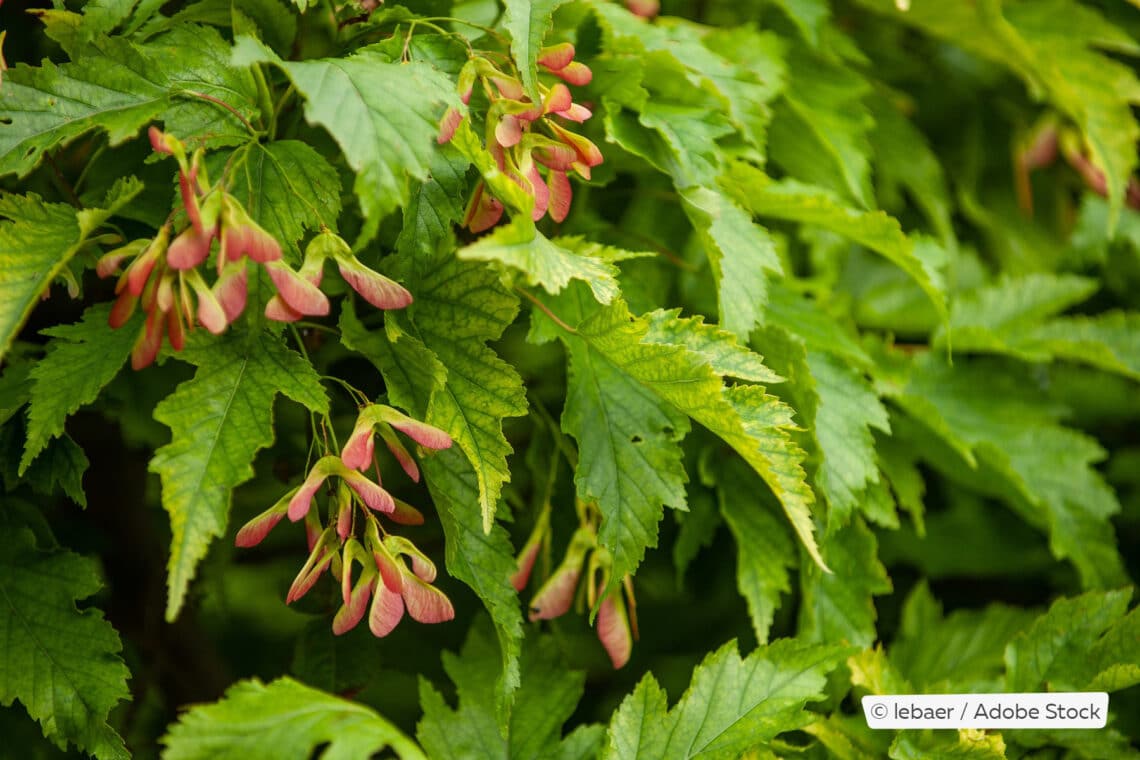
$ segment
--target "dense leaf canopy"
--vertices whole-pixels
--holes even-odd
[[[48,0],[0,5],[0,746],[17,757],[348,758],[1140,758],[1140,562],[1140,3],[1085,0]],[[1104,730],[871,730],[860,709],[862,696],[997,692],[1110,691]]]

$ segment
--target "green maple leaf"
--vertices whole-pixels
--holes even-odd
[[[775,611],[779,605],[781,595],[791,591],[788,568],[795,566],[797,558],[794,540],[778,517],[778,504],[771,503],[771,498],[757,498],[756,474],[748,469],[741,460],[724,462],[716,471],[716,491],[720,510],[734,537],[737,547],[737,587],[747,603],[753,627],[760,642],[767,641]]]
[[[121,645],[117,633],[95,608],[78,611],[75,603],[94,594],[101,587],[96,562],[68,551],[38,551],[31,531],[21,525],[6,524],[0,532],[0,642],[0,703],[6,707],[19,700],[44,731],[61,749],[69,742],[102,760],[125,760],[129,755],[120,737],[106,721],[111,709],[130,694],[125,684],[129,673],[119,655]]]
[[[683,207],[694,227],[708,256],[717,286],[719,318],[724,327],[744,341],[762,316],[762,310],[768,299],[768,279],[770,274],[783,275],[783,269],[770,234],[762,227],[753,222],[750,215],[721,192],[704,187],[688,188],[682,193]]]
[[[403,760],[422,760],[426,757],[416,744],[369,707],[319,691],[288,678],[280,678],[268,684],[255,680],[243,681],[230,688],[219,702],[195,707],[184,714],[162,739],[165,749],[162,756],[171,760],[309,760],[320,747],[323,760],[346,760],[369,757],[388,748]]]
[[[413,272],[405,280],[417,301],[407,310],[408,334],[419,341],[446,369],[446,380],[435,388],[426,411],[428,422],[447,431],[473,466],[478,487],[478,504],[485,532],[490,532],[503,484],[511,479],[506,457],[513,451],[502,430],[503,418],[526,415],[527,406],[521,377],[485,344],[498,338],[517,315],[518,299],[503,287],[496,273],[480,264],[448,258],[441,260],[415,259]]]
[[[559,244],[557,239],[552,241],[535,229],[533,222],[523,217],[517,217],[508,224],[500,226],[474,243],[459,249],[456,255],[461,259],[496,262],[522,272],[529,284],[541,286],[552,294],[557,294],[573,279],[581,280],[588,284],[597,300],[608,304],[618,292],[617,269],[614,265],[597,257],[569,249]]]
[[[784,73],[779,46],[769,38],[747,29],[719,32],[678,20],[650,25],[616,5],[594,5],[607,37],[607,49],[619,55],[621,87],[609,86],[602,98],[606,105],[605,126],[610,139],[671,177],[682,197],[682,206],[709,258],[717,285],[721,324],[744,339],[759,319],[766,297],[768,274],[783,272],[770,235],[715,185],[723,164],[716,140],[729,135],[735,126],[758,151],[764,146],[764,132],[770,116],[767,104],[783,86]],[[717,49],[738,52],[752,67],[730,62]],[[639,86],[629,87],[630,72],[638,72]],[[720,114],[727,103],[730,120]],[[700,88],[688,85],[691,80],[700,80]]]
[[[643,413],[657,402],[655,428],[626,425],[628,436],[612,437],[613,445],[598,447],[596,426],[586,425],[586,413],[564,416],[564,426],[579,442],[579,490],[591,483],[593,489],[578,493],[583,499],[597,498],[604,518],[598,538],[612,551],[616,550],[628,560],[640,560],[646,540],[655,542],[655,526],[661,515],[661,501],[675,505],[680,501],[681,470],[670,468],[672,480],[648,480],[654,489],[652,499],[638,498],[637,488],[618,488],[603,482],[602,473],[614,471],[617,463],[637,462],[639,458],[660,465],[676,456],[668,437],[677,432],[669,407],[706,427],[736,451],[760,475],[776,495],[806,549],[817,563],[824,565],[815,543],[810,514],[814,499],[802,469],[803,453],[790,438],[792,410],[758,385],[726,385],[711,363],[723,361],[724,350],[708,351],[710,333],[700,320],[676,320],[668,331],[658,327],[651,333],[648,319],[633,317],[620,298],[602,308],[580,288],[572,287],[556,299],[551,312],[559,322],[536,311],[533,315],[532,339],[541,341],[557,336],[570,352],[572,372],[598,367],[582,382],[594,403],[636,403]],[[653,435],[645,451],[631,450],[647,432]],[[678,342],[656,342],[687,331],[696,335]],[[736,338],[720,330],[717,340],[732,347]],[[624,456],[614,455],[619,440]],[[624,562],[615,571],[634,569]],[[597,390],[588,390],[591,381],[599,384]]]
[[[742,660],[733,641],[707,656],[695,670],[689,688],[673,708],[667,709],[667,697],[652,675],[647,674],[612,716],[603,758],[629,760],[644,758],[737,758],[748,751],[767,747],[779,734],[801,728],[813,721],[813,714],[804,709],[808,702],[823,699],[827,674],[834,670],[850,650],[834,645],[810,645],[787,639],[759,647]]]
[[[1140,655],[1134,643],[1140,632],[1140,612],[1128,610],[1131,588],[1116,591],[1090,592],[1078,597],[1056,600],[1048,611],[1013,637],[1005,650],[1006,686],[1010,691],[1032,691],[1044,688],[1054,691],[1118,691],[1140,682]]]
[[[459,262],[442,252],[453,248],[452,225],[460,216],[467,161],[449,145],[434,156],[430,179],[416,188],[404,213],[404,228],[398,240],[401,262],[411,272],[408,280],[420,305],[426,297],[435,304],[413,334],[395,319],[386,319],[383,332],[366,330],[347,302],[339,320],[343,342],[373,363],[383,375],[391,403],[417,417],[439,425],[431,416],[436,408],[454,410],[460,402],[476,410],[474,420],[486,425],[478,437],[490,441],[490,448],[511,450],[501,431],[501,421],[478,416],[478,410],[484,406],[526,413],[521,380],[512,369],[500,374],[501,360],[482,342],[498,335],[513,318],[517,306],[493,274],[472,263]],[[496,688],[498,720],[504,727],[519,681],[519,658],[523,625],[517,595],[509,580],[515,570],[514,547],[502,526],[484,523],[485,510],[473,508],[487,499],[486,478],[497,487],[495,463],[471,462],[466,451],[457,446],[424,459],[421,464],[446,537],[446,564],[449,573],[475,591],[490,613],[500,642],[502,665]],[[476,318],[464,327],[478,337],[456,346],[449,345],[448,324],[469,314]],[[487,398],[480,398],[481,382],[488,382]],[[446,273],[439,272],[440,257],[445,255]],[[437,394],[446,397],[442,403],[434,400]],[[448,431],[458,436],[459,428]]]
[[[869,136],[874,156],[876,185],[881,203],[887,209],[902,205],[900,189],[906,191],[911,201],[920,209],[943,244],[951,246],[955,239],[951,217],[953,210],[948,184],[942,165],[924,135],[892,99],[884,95],[873,95],[868,100],[875,126]]]
[[[0,360],[4,357],[16,335],[43,294],[100,225],[135,197],[142,189],[141,183],[131,178],[119,182],[109,191],[102,208],[94,208],[77,211],[66,204],[45,203],[35,194],[21,196],[10,194],[0,197],[0,218],[9,221],[0,221]]]
[[[672,94],[685,99],[682,88],[670,88],[659,80],[662,75],[677,73],[719,97],[726,105],[731,122],[758,153],[764,149],[765,131],[771,116],[769,105],[785,87],[784,43],[778,37],[748,28],[718,29],[677,18],[664,17],[651,24],[617,4],[595,3],[593,9],[603,27],[606,51],[636,58],[647,58],[644,85],[659,97]],[[639,110],[649,104],[651,113],[655,107],[635,96],[631,99],[611,96],[614,101]],[[685,146],[690,149],[708,150],[694,141]]]
[[[25,471],[21,479],[29,484],[34,491],[49,496],[60,490],[71,500],[82,507],[87,506],[86,494],[83,487],[83,476],[89,467],[90,462],[82,448],[65,432],[60,437],[52,439]]]
[[[1009,641],[1028,628],[1035,616],[1033,611],[994,603],[981,610],[957,610],[944,617],[941,605],[930,592],[924,580],[912,590],[903,606],[901,631],[889,649],[891,661],[908,680],[926,693],[998,692],[1003,687],[1005,667],[1003,653]]]
[[[808,423],[823,457],[816,481],[831,507],[828,516],[828,527],[845,524],[860,505],[862,493],[867,486],[879,482],[872,428],[890,434],[890,426],[887,412],[869,383],[862,375],[828,354],[809,353],[806,357],[818,403]]]
[[[875,623],[877,617],[872,597],[888,593],[892,590],[891,582],[877,555],[877,541],[874,534],[860,518],[855,518],[848,525],[822,537],[820,550],[826,554],[832,573],[824,573],[814,564],[804,563],[801,568],[802,598],[799,617],[799,635],[809,641],[824,642],[840,641],[864,647],[871,645],[877,638]]]
[[[950,329],[956,351],[1005,354],[1028,361],[1070,360],[1140,380],[1140,313],[1115,311],[1090,316],[1055,316],[1069,307],[1086,300],[1096,289],[1096,283],[1090,279],[1069,275],[1034,274],[1019,278],[1005,278],[977,289],[958,299],[951,310]],[[940,333],[935,340],[945,341],[945,333]]]
[[[796,25],[808,43],[815,47],[819,47],[822,30],[826,27],[826,23],[830,15],[830,10],[827,0],[776,0],[776,2]]]
[[[536,69],[536,61],[544,38],[551,27],[553,12],[567,0],[504,0],[505,12],[502,23],[511,36],[511,49],[524,89],[533,102],[540,102]]]
[[[792,48],[788,61],[788,82],[770,128],[770,158],[796,179],[829,189],[854,201],[861,208],[874,208],[875,200],[870,178],[870,142],[868,136],[875,124],[864,100],[871,90],[870,83],[850,66],[831,62],[801,48]]]
[[[233,60],[238,66],[269,62],[282,68],[306,100],[304,108],[308,122],[324,127],[339,145],[349,166],[357,173],[354,189],[366,220],[356,245],[361,245],[373,237],[383,216],[408,202],[411,190],[408,177],[425,181],[433,155],[438,124],[447,106],[461,105],[451,80],[429,64],[420,62],[403,63],[391,60],[382,51],[366,47],[347,57],[285,62],[254,38],[241,36],[234,47]]]
[[[105,131],[112,146],[134,137],[140,128],[161,117],[167,130],[184,140],[200,138],[217,146],[247,140],[251,132],[233,112],[199,96],[204,95],[224,101],[247,121],[256,115],[257,91],[251,75],[228,66],[229,46],[213,28],[185,25],[140,46],[123,38],[96,38],[85,48],[83,57],[61,66],[46,62],[38,68],[19,65],[6,72],[0,93],[0,109],[11,121],[0,125],[0,176],[13,172],[21,176],[34,169],[45,152],[96,128]]]
[[[44,357],[34,365],[29,376],[32,380],[25,447],[20,463],[20,474],[24,473],[50,441],[63,433],[66,419],[87,404],[95,400],[103,387],[113,379],[125,362],[137,335],[138,320],[134,320],[115,331],[108,326],[109,304],[90,307],[76,324],[51,327],[40,332],[53,338]]]
[[[685,487],[687,479],[679,443],[689,431],[689,419],[630,373],[637,365],[651,367],[677,352],[669,346],[641,343],[645,326],[609,324],[602,330],[583,334],[583,340],[565,340],[569,357],[566,404],[562,417],[562,428],[577,440],[580,455],[574,481],[581,500],[597,503],[603,517],[597,538],[613,557],[613,585],[639,565],[647,547],[657,546],[657,527],[663,515],[663,506],[686,510]],[[580,325],[592,309],[579,303],[577,312],[570,312],[571,298],[562,300],[560,312]]]
[[[943,443],[943,448],[926,448],[925,458],[938,468],[953,471],[954,451],[973,475],[968,476],[973,487],[982,487],[1006,499],[1028,522],[1047,532],[1054,557],[1072,560],[1086,587],[1107,587],[1124,583],[1126,576],[1110,518],[1121,509],[1114,493],[1092,465],[1106,455],[1095,439],[1056,423],[1063,410],[1044,401],[1022,377],[1000,366],[977,362],[957,362],[952,368],[931,356],[923,356],[908,364],[904,380],[884,380],[880,384],[890,398]]]
[[[420,699],[423,715],[417,726],[417,737],[432,758],[460,760],[473,757],[508,760],[535,760],[553,757],[586,759],[597,755],[604,729],[597,725],[580,726],[564,740],[561,735],[562,726],[573,714],[584,691],[585,672],[569,669],[561,657],[559,645],[551,637],[536,637],[526,643],[521,662],[521,684],[506,732],[499,731],[494,714],[494,688],[500,669],[496,656],[496,643],[483,620],[477,620],[471,628],[460,653],[443,653],[443,667],[455,685],[459,702],[453,709],[426,679],[420,678]]]
[[[734,162],[723,182],[725,189],[748,210],[757,215],[817,226],[843,236],[879,254],[899,267],[921,287],[942,316],[946,318],[945,287],[940,269],[943,262],[932,257],[934,250],[928,246],[918,249],[904,233],[896,220],[882,212],[864,212],[848,207],[827,191],[791,180],[773,181],[757,169],[741,162]]]
[[[163,505],[170,516],[173,536],[168,571],[167,620],[173,620],[181,608],[197,566],[212,540],[224,534],[232,489],[253,476],[252,461],[257,451],[273,442],[272,412],[274,399],[279,392],[317,412],[327,412],[328,401],[315,371],[308,362],[270,335],[233,333],[220,341],[189,345],[180,356],[199,367],[194,378],[181,384],[155,408],[154,419],[172,428],[172,441],[156,451],[148,469],[161,476]]]

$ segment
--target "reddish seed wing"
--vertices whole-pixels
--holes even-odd
[[[572,199],[572,190],[567,174],[563,171],[551,170],[548,178],[549,196],[549,212],[552,219],[557,222],[562,222],[567,217]]]
[[[275,295],[267,302],[264,314],[269,319],[281,322],[296,322],[305,315],[289,307],[279,295]]]
[[[437,623],[454,619],[454,609],[450,601],[441,591],[426,583],[409,571],[403,570],[403,598],[409,616],[420,623]]]
[[[541,545],[539,541],[528,542],[516,560],[516,571],[511,577],[511,583],[516,591],[522,591],[527,585]]]
[[[334,635],[342,635],[356,626],[364,616],[369,607],[368,603],[376,583],[375,577],[362,582],[352,591],[349,601],[340,608],[334,618],[332,628]]]
[[[374,437],[372,424],[364,420],[359,420],[341,452],[341,459],[345,466],[351,469],[364,471],[372,462],[374,453]]]
[[[390,494],[380,486],[358,472],[351,471],[341,475],[351,488],[357,493],[369,508],[379,512],[390,513],[394,511],[395,504]]]
[[[177,270],[188,270],[196,267],[206,260],[209,254],[211,238],[198,232],[192,225],[178,235],[170,245],[167,255],[167,264]]]
[[[619,669],[627,663],[632,651],[632,638],[624,605],[620,597],[620,592],[614,592],[607,596],[602,602],[598,612],[596,624],[599,639],[606,650],[615,669]]]
[[[289,503],[288,510],[289,519],[295,522],[305,516],[310,510],[313,497],[327,476],[321,468],[315,466]]]
[[[566,613],[571,607],[579,580],[581,567],[580,563],[575,566],[561,565],[539,590],[531,601],[529,619],[532,621],[553,619]]]
[[[358,294],[375,307],[381,309],[398,309],[407,307],[413,300],[411,293],[396,282],[368,268],[354,259],[338,259],[338,267],[345,280]]]
[[[575,55],[575,50],[574,45],[568,42],[564,42],[556,45],[544,48],[540,51],[537,60],[538,64],[549,70],[555,71],[563,69],[572,62]]]
[[[243,312],[247,298],[247,269],[244,262],[235,262],[225,267],[221,275],[214,285],[212,290],[223,309],[227,322],[231,323]]]
[[[376,637],[385,637],[397,626],[404,614],[404,601],[399,592],[389,589],[383,582],[376,587],[369,615],[369,628]]]
[[[267,262],[265,267],[284,302],[293,310],[306,315],[323,316],[329,314],[330,304],[324,293],[314,284],[294,271],[281,261]]]
[[[385,417],[385,421],[393,427],[411,438],[419,444],[431,449],[438,450],[450,448],[452,444],[452,439],[447,433],[433,426],[393,411],[395,413],[388,413]]]

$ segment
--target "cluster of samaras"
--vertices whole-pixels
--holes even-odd
[[[283,261],[281,245],[249,216],[237,199],[225,190],[222,183],[210,185],[199,148],[189,160],[182,142],[152,126],[149,133],[153,150],[177,158],[182,209],[172,214],[153,239],[136,240],[101,257],[96,272],[102,278],[116,273],[125,261],[131,260],[116,285],[117,297],[108,320],[113,328],[122,327],[140,304],[146,315],[145,325],[132,349],[132,367],[139,369],[153,363],[166,335],[175,351],[183,348],[186,334],[198,323],[218,335],[240,316],[247,303],[248,260],[264,267],[278,291],[265,305],[266,318],[292,322],[306,315],[327,316],[331,304],[319,287],[326,259],[334,260],[346,282],[368,302],[381,309],[403,308],[412,302],[412,295],[396,282],[368,268],[358,260],[343,240],[327,230],[316,236],[308,246],[299,272]],[[212,251],[216,251],[216,279],[208,285],[202,271]],[[171,239],[174,223],[183,224],[181,231]]]
[[[601,518],[596,506],[579,501],[577,505],[580,525],[571,538],[562,561],[534,594],[529,605],[529,619],[533,621],[554,619],[568,612],[577,598],[580,607],[597,611],[596,623],[597,635],[616,669],[624,666],[631,656],[633,640],[637,637],[636,605],[631,576],[625,575],[611,590],[612,556],[597,540],[597,530]],[[520,593],[527,585],[540,549],[550,541],[550,528],[548,512],[543,512],[516,561],[517,569],[510,582]]]
[[[537,65],[564,81],[548,86],[539,83],[540,101],[532,101],[518,78],[504,73],[484,57],[472,57],[460,72],[458,83],[460,96],[464,104],[469,104],[476,84],[481,83],[489,104],[486,115],[486,145],[501,171],[534,199],[532,215],[535,222],[548,213],[555,222],[563,222],[569,211],[572,195],[568,172],[574,172],[586,180],[591,177],[591,168],[601,163],[603,158],[597,146],[588,139],[565,128],[552,117],[580,123],[592,117],[589,109],[574,101],[566,83],[581,86],[591,82],[592,72],[585,64],[574,60],[575,50],[571,43],[563,43],[541,50]],[[503,215],[503,205],[481,181],[475,188],[465,215],[464,224],[474,233],[493,227]],[[438,140],[442,144],[451,140],[464,117],[458,109],[452,108],[442,118]]]
[[[397,429],[425,448],[436,450],[448,448],[453,442],[446,433],[385,405],[371,404],[360,410],[353,432],[338,455],[326,454],[311,467],[305,480],[267,510],[250,521],[238,532],[235,543],[239,547],[255,547],[286,515],[292,521],[305,521],[309,555],[287,593],[287,604],[303,597],[327,570],[341,583],[342,605],[334,617],[332,630],[339,635],[355,627],[367,613],[369,628],[378,638],[389,634],[406,613],[421,624],[452,620],[455,609],[445,594],[431,584],[436,578],[436,566],[406,537],[389,534],[376,515],[384,515],[390,522],[406,525],[423,524],[423,515],[415,508],[393,497],[380,483],[378,466],[375,481],[362,472],[375,464],[374,436],[378,433],[409,477],[418,482],[420,474],[414,459],[397,436]],[[325,524],[312,501],[329,477],[339,479],[331,491]]]

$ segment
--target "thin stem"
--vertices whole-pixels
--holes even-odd
[[[291,81],[290,83],[280,98],[274,106],[272,118],[274,126],[274,136],[277,122],[278,123],[286,105],[289,101],[291,97],[295,92],[295,86]]]
[[[299,321],[292,324],[300,328],[322,331],[331,335],[339,336],[340,334],[338,330],[329,326],[318,323],[306,321]]]
[[[76,180],[73,186],[77,189],[82,186],[86,178],[89,169],[94,166],[97,160],[108,147],[107,143],[103,142],[92,154],[89,159],[85,162],[84,166]]]
[[[338,377],[327,375],[321,375],[319,379],[335,382],[348,392],[355,402],[363,402],[363,404],[368,404],[369,400],[366,394],[357,389],[346,381]]]
[[[213,103],[222,107],[233,114],[247,129],[252,135],[257,136],[258,132],[246,118],[236,109],[231,105],[220,99],[205,93],[193,90],[181,90],[174,94],[200,98]]]
[[[544,304],[533,295],[515,285],[514,290],[515,290],[533,303],[561,328],[572,334],[577,334],[578,331],[561,319],[555,314]]]
[[[260,64],[252,67],[253,74],[257,85],[259,100],[259,107],[262,112],[263,119],[268,119],[269,123],[267,125],[268,137],[271,141],[275,138],[277,124],[276,119],[276,115],[269,87]]]
[[[77,208],[82,208],[82,205],[73,187],[64,176],[50,152],[45,151],[44,156],[51,168],[55,179],[60,188],[68,198],[69,202]]]

